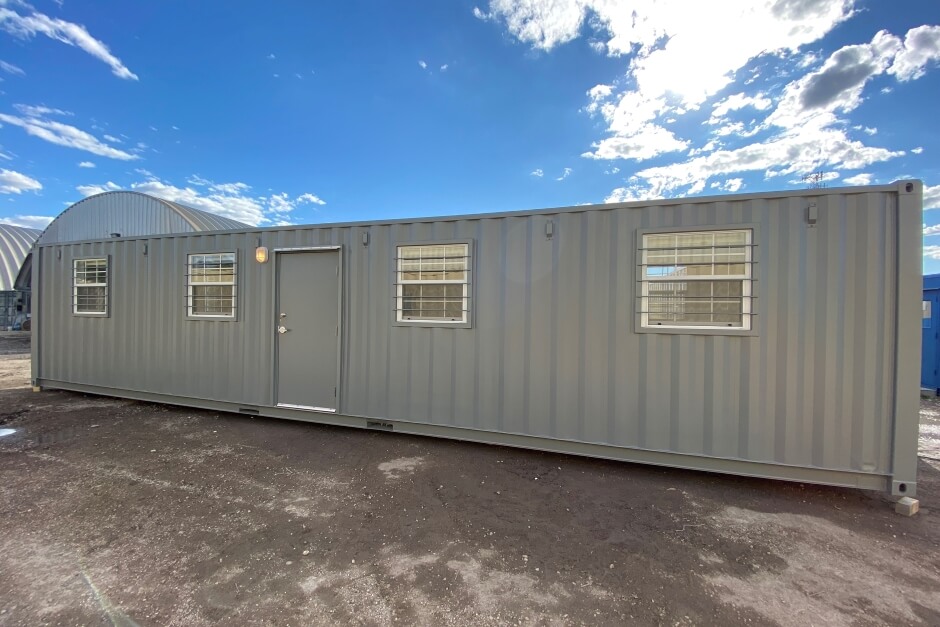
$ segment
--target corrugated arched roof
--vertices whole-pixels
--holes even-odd
[[[109,238],[116,234],[123,236],[135,236],[190,232],[245,229],[251,227],[241,222],[135,191],[113,191],[91,196],[68,207],[40,234],[39,243],[43,244]]]
[[[0,291],[10,291],[14,289],[14,283],[21,266],[34,243],[40,235],[41,231],[34,229],[21,227],[5,224],[0,224]]]

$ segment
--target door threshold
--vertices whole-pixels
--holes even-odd
[[[318,412],[323,413],[336,413],[336,408],[326,408],[322,407],[298,405],[294,404],[281,403],[277,403],[277,407],[281,408],[294,409],[298,410]]]

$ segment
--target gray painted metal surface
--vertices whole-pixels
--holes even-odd
[[[339,250],[332,249],[316,251],[282,251],[275,255],[277,278],[277,302],[275,323],[277,332],[276,403],[280,406],[327,411],[335,411],[337,407],[337,369],[339,326]]]
[[[13,291],[17,275],[27,255],[40,234],[39,230],[4,224],[0,224],[0,292]]]
[[[38,342],[34,342],[34,382],[40,385],[354,426],[367,426],[723,472],[915,493],[920,301],[921,183],[914,181],[882,186],[657,201],[496,215],[173,235],[41,246],[33,277],[38,289]],[[637,333],[637,231],[642,229],[755,225],[753,334]],[[276,407],[274,334],[276,285],[274,264],[251,261],[258,239],[270,249],[322,246],[342,247],[341,369],[338,414],[317,414]],[[471,328],[431,328],[394,326],[394,262],[397,243],[472,240]],[[185,319],[186,253],[239,250],[239,315],[236,323]],[[72,258],[104,255],[112,259],[111,312],[107,319],[71,316],[68,295]]]
[[[114,233],[128,236],[251,228],[245,224],[231,219],[137,192],[127,191],[114,191],[91,196],[70,206],[48,226],[39,238],[40,245],[53,243],[108,238]]]

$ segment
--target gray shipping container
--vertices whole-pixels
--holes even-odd
[[[258,415],[524,447],[684,468],[889,491],[915,496],[920,352],[922,184],[903,180],[892,185],[663,200],[501,214],[73,240],[61,228],[54,241],[39,240],[33,254],[33,384],[41,386]],[[258,247],[268,250],[265,263],[255,260]]]

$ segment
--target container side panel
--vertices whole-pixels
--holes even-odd
[[[713,199],[678,204],[367,226],[309,227],[248,233],[193,233],[134,240],[49,245],[40,248],[38,379],[261,406],[273,404],[276,265],[253,260],[258,240],[270,249],[321,246],[342,246],[343,312],[340,363],[340,414],[731,459],[887,475],[891,474],[897,328],[898,225],[896,193],[880,189],[856,192],[820,189],[818,195]],[[638,231],[753,228],[753,333],[636,332],[641,254],[637,249]],[[470,327],[396,325],[396,261],[398,244],[471,241]],[[187,255],[210,252],[237,253],[237,314],[234,320],[194,320],[186,314]],[[101,254],[111,259],[109,316],[94,319],[71,314],[71,261]],[[806,208],[815,203],[819,219],[809,225]]]

